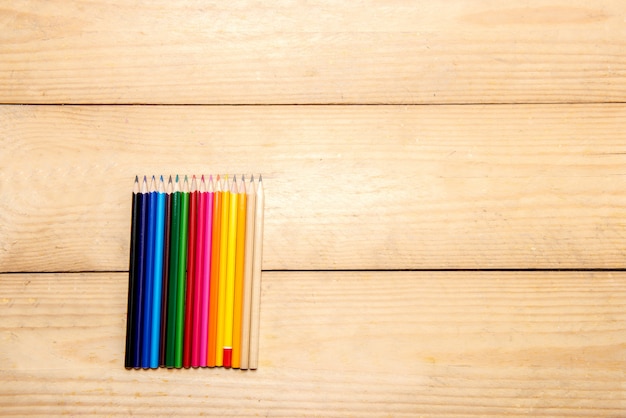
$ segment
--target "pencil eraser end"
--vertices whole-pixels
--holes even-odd
[[[226,368],[231,368],[232,358],[232,349],[230,348],[224,348],[223,351],[223,367]]]

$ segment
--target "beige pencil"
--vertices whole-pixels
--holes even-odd
[[[255,190],[254,177],[252,176],[246,191],[247,196],[246,219],[245,248],[243,305],[242,322],[241,355],[240,364],[240,369],[247,369],[249,365],[250,332],[251,314],[252,279],[253,271],[254,228],[255,210],[255,200],[256,195]]]
[[[251,319],[250,342],[250,350],[249,369],[257,369],[258,361],[259,339],[260,313],[261,285],[262,256],[263,234],[264,202],[264,194],[262,181],[262,177],[260,174],[256,196],[255,224],[254,239],[253,262],[252,288],[251,301]]]

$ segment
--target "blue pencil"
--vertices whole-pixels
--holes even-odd
[[[154,247],[154,280],[153,287],[151,344],[150,347],[150,368],[159,368],[160,330],[161,332],[161,312],[163,273],[163,257],[165,210],[165,192],[164,187],[163,178],[161,175],[158,188],[156,210],[156,221]]]
[[[148,215],[148,206],[149,196],[147,191],[146,178],[144,175],[139,201],[138,232],[136,252],[136,290],[134,294],[133,306],[134,310],[132,315],[133,321],[132,348],[132,355],[131,362],[133,368],[141,368],[142,338],[142,329],[143,319],[145,272],[144,264],[145,258]]]
[[[145,303],[142,325],[142,359],[141,364],[143,368],[150,368],[150,349],[152,341],[151,337],[152,325],[153,286],[154,280],[154,256],[157,200],[157,193],[155,187],[155,179],[153,175],[151,183],[149,197],[149,209],[147,235],[147,248],[145,260],[145,265],[146,277],[144,289],[144,295],[143,299]]]

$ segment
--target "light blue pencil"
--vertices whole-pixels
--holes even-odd
[[[159,368],[159,356],[161,323],[161,307],[163,276],[163,256],[165,217],[165,194],[163,178],[161,175],[158,188],[156,208],[156,220],[154,245],[153,290],[151,333],[150,356],[150,368]]]

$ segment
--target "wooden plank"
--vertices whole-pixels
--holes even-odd
[[[0,99],[1,103],[187,103],[220,104],[245,103],[495,103],[624,101],[626,94],[626,57],[623,53],[626,31],[623,21],[626,5],[620,0],[582,1],[531,0],[519,5],[507,5],[487,0],[473,1],[423,2],[393,1],[335,2],[328,0],[271,3],[247,0],[226,2],[170,1],[134,1],[41,0],[25,2],[3,1],[0,10]]]
[[[626,203],[626,134],[621,126],[626,117],[625,105],[525,106],[390,106],[386,107],[324,106],[179,107],[113,106],[0,106],[0,167],[4,168],[0,181],[0,270],[5,271],[123,271],[128,267],[130,193],[135,173],[264,173],[266,193],[264,270],[456,268],[620,268],[624,266]]]
[[[292,272],[263,274],[260,367],[255,373],[220,369],[129,371],[123,369],[126,274],[36,274],[2,275],[0,282],[0,393],[0,409],[3,414],[24,415],[96,414],[100,415],[161,414],[263,416],[564,416],[581,417],[622,416],[626,403],[626,392],[623,385],[626,360],[626,272],[581,273],[511,272],[361,272],[355,273]]]

